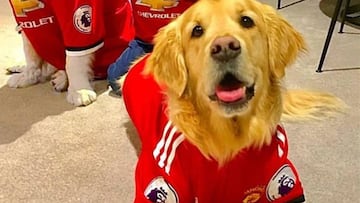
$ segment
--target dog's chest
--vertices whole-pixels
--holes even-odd
[[[302,187],[294,166],[286,157],[287,153],[286,138],[284,134],[280,133],[280,138],[276,137],[271,145],[264,147],[260,150],[251,149],[242,151],[231,161],[220,168],[216,162],[205,158],[198,149],[188,142],[182,134],[177,132],[173,127],[165,126],[163,135],[156,144],[150,158],[155,160],[155,168],[160,171],[152,178],[157,179],[161,176],[163,184],[159,184],[157,180],[155,185],[150,183],[143,195],[149,195],[151,190],[149,188],[156,189],[156,183],[159,190],[169,188],[167,194],[169,199],[180,199],[180,202],[191,202],[195,196],[199,202],[244,202],[257,199],[261,202],[266,202],[269,200],[274,200],[286,195],[292,191]]]

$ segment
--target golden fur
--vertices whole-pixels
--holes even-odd
[[[156,37],[154,50],[148,60],[144,74],[152,74],[157,82],[166,86],[166,91],[168,106],[168,114],[173,123],[184,133],[187,139],[200,149],[205,156],[215,158],[221,165],[230,159],[245,147],[259,147],[270,142],[273,133],[283,114],[289,118],[316,118],[324,112],[333,112],[339,110],[341,106],[341,101],[331,95],[306,91],[285,91],[281,84],[281,80],[285,73],[285,68],[295,60],[299,52],[305,50],[305,44],[301,35],[282,17],[270,6],[251,0],[201,0],[190,8],[177,19],[159,31]],[[229,105],[209,98],[215,88],[224,77],[228,70],[245,84],[254,84],[254,96],[244,105]],[[231,39],[239,42],[241,47],[241,53],[229,62],[218,61],[211,57],[213,44],[218,38],[223,39]],[[197,25],[203,29],[201,34],[194,30]],[[254,21],[253,25],[243,24],[250,19]]]

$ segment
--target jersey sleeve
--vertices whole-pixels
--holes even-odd
[[[53,1],[52,6],[57,7],[52,9],[54,12],[58,21],[61,31],[63,34],[63,39],[66,50],[66,54],[72,56],[80,56],[88,54],[94,52],[100,48],[104,45],[105,28],[104,17],[104,1],[98,0],[81,0],[77,1]]]
[[[268,200],[273,201],[277,203],[300,203],[305,201],[304,193],[301,181],[299,175],[295,166],[288,158],[288,142],[286,132],[283,127],[279,125],[277,128],[276,138],[277,150],[277,155],[275,160],[274,158],[274,163],[281,163],[282,165],[273,175],[269,182],[266,190],[267,198]]]

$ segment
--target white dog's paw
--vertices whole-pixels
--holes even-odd
[[[17,65],[15,66],[9,67],[6,69],[7,73],[7,74],[20,73],[23,71],[26,66],[24,65]]]
[[[31,69],[29,70],[24,70],[23,72],[12,75],[9,79],[7,83],[9,87],[16,88],[20,88],[25,87],[38,83],[40,79],[41,74],[41,70],[39,69]]]
[[[63,70],[59,70],[51,76],[50,84],[53,86],[54,90],[59,91],[57,92],[66,91],[68,87],[68,79],[65,71]]]
[[[72,104],[76,106],[86,106],[90,104],[95,101],[97,97],[96,93],[92,90],[86,89],[82,89],[80,90],[68,90],[67,97],[67,101]]]

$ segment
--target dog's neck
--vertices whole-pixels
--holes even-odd
[[[243,115],[227,118],[218,114],[211,110],[209,106],[205,106],[191,101],[200,101],[193,98],[185,98],[168,99],[168,112],[171,120],[185,135],[187,139],[201,151],[205,157],[215,159],[221,165],[230,160],[245,148],[252,147],[259,147],[270,143],[272,135],[280,119],[281,113],[281,98],[273,98],[281,94],[265,95],[254,102],[259,106],[255,109],[251,109]],[[265,103],[259,102],[263,99],[269,99],[274,101]]]

